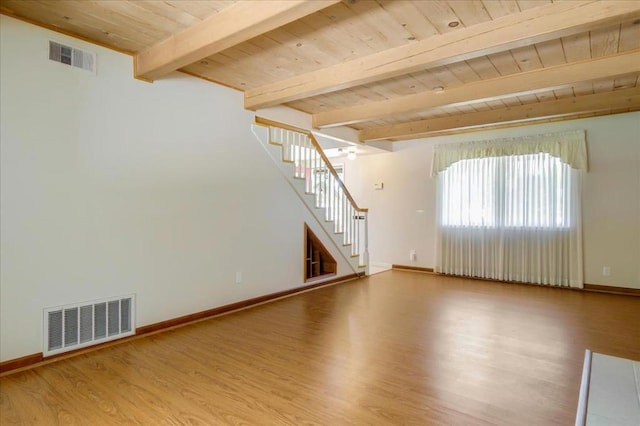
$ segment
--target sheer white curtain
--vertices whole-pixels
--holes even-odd
[[[437,176],[438,185],[437,272],[448,274],[561,286],[583,287],[581,211],[581,175],[586,169],[586,145],[583,131],[487,141],[440,145],[434,149],[433,174]]]

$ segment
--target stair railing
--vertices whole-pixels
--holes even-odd
[[[305,193],[315,195],[315,207],[324,209],[324,219],[328,222],[333,222],[334,233],[343,235],[343,245],[351,247],[351,257],[359,257],[359,264],[368,267],[369,263],[368,242],[368,209],[358,206],[312,133],[306,130],[262,118],[256,117],[256,123],[269,127],[269,142],[275,144],[282,145],[283,161],[294,163],[294,179],[305,179]]]

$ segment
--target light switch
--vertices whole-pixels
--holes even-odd
[[[379,183],[374,183],[373,187],[374,187],[375,190],[382,190],[383,188],[383,183],[381,182]]]

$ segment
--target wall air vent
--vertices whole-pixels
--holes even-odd
[[[53,61],[68,65],[94,73],[96,72],[96,66],[95,53],[78,49],[58,43],[53,41],[49,41],[49,59]]]
[[[44,308],[43,323],[44,348],[43,352],[44,356],[48,356],[93,345],[135,334],[135,295],[127,295],[100,300],[55,307]]]

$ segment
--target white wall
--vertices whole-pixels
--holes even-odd
[[[435,267],[435,180],[430,177],[433,146],[439,143],[507,137],[579,129],[587,130],[589,161],[589,171],[585,180],[583,203],[583,220],[585,283],[640,288],[640,112],[609,116],[450,136],[395,143],[393,153],[361,157],[353,161],[346,161],[345,175],[347,185],[361,205],[370,209],[370,254],[372,262],[389,263],[427,267]],[[410,249],[416,249],[417,260],[411,263],[409,256]],[[602,276],[602,266],[611,267],[611,276]],[[384,190],[374,190],[372,185],[377,182],[384,182]]]
[[[252,114],[243,110],[242,93],[178,73],[151,84],[132,79],[132,58],[118,53],[0,15],[1,228],[0,303],[0,361],[42,352],[41,323],[43,307],[132,293],[137,295],[137,327],[238,301],[303,285],[303,221],[307,221],[322,239],[320,228],[271,162],[251,132]],[[97,53],[97,75],[47,60],[49,38]],[[334,250],[340,276],[351,272]],[[242,271],[243,283],[235,284],[235,271]]]

